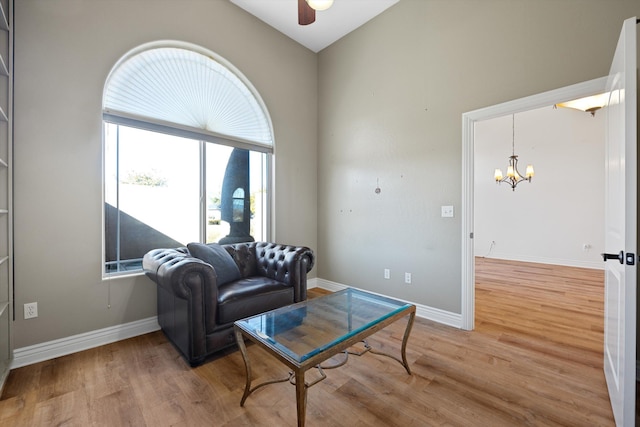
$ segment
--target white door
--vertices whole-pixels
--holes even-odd
[[[633,426],[635,421],[636,312],[636,279],[637,251],[636,240],[637,204],[636,157],[637,136],[636,17],[624,22],[607,82],[607,90],[610,94],[609,104],[604,110],[606,117],[605,180],[605,261],[604,368],[612,408],[617,426]]]

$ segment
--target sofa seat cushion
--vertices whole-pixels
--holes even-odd
[[[257,276],[247,278],[238,280],[219,286],[218,291],[217,324],[223,324],[230,323],[240,319],[254,315],[290,304],[294,303],[294,292],[293,288],[281,282],[265,277]]]

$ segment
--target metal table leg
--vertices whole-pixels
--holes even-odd
[[[243,336],[241,331],[237,328],[235,328],[235,335],[237,343],[242,355],[245,367],[246,375],[246,380],[244,393],[241,400],[240,404],[241,408],[244,404],[246,399],[252,391],[251,388],[252,376],[250,364]]]
[[[297,416],[298,422],[298,427],[304,427],[305,423],[306,415],[307,391],[307,386],[305,382],[305,372],[297,369],[295,373],[296,393]]]

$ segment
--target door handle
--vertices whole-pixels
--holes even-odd
[[[611,259],[615,259],[619,260],[620,264],[624,264],[624,251],[621,250],[618,254],[602,253],[601,256],[603,257],[603,261],[606,261]]]

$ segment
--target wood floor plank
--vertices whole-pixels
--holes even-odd
[[[408,375],[397,361],[377,355],[350,356],[345,366],[324,371],[329,377],[308,390],[307,426],[614,426],[602,368],[603,326],[603,276],[602,271],[478,258],[476,265],[476,329],[468,332],[419,318],[415,322],[406,353],[413,375]],[[241,408],[239,403],[244,387],[244,365],[240,353],[231,349],[193,369],[184,361],[160,331],[11,371],[0,400],[0,426],[48,426],[52,425],[91,426],[296,426],[295,389],[288,382],[272,385],[256,390]],[[255,345],[248,345],[256,382],[286,376],[288,369]],[[398,356],[406,322],[401,320],[369,338],[372,347]],[[312,288],[310,298],[328,292]]]

